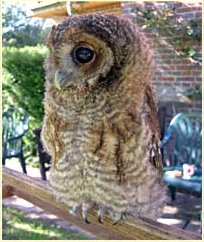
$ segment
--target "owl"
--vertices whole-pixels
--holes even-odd
[[[52,156],[52,166],[49,179],[50,186],[56,200],[66,205],[71,214],[78,214],[80,210],[84,219],[89,224],[88,214],[90,209],[97,208],[98,214],[98,220],[101,224],[104,213],[108,214],[115,223],[125,218],[136,218],[140,217],[155,218],[161,214],[165,201],[165,187],[162,182],[162,164],[160,150],[160,135],[155,96],[151,83],[152,63],[152,54],[144,34],[132,23],[126,19],[110,14],[96,13],[70,16],[57,26],[53,27],[47,42],[49,50],[49,55],[45,61],[45,71],[46,75],[44,105],[45,112],[42,129],[42,140],[45,150]]]

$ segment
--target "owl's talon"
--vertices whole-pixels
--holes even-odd
[[[101,216],[98,216],[98,222],[102,224],[103,223],[102,220]]]
[[[86,218],[85,221],[87,224],[90,224],[89,220]]]
[[[123,214],[121,213],[120,215],[119,213],[117,217],[116,215],[113,223],[113,225],[114,225],[118,224],[123,218]]]
[[[68,211],[74,216],[78,215],[77,214],[78,208],[79,210],[80,205],[75,205]]]
[[[103,215],[107,212],[107,207],[103,207],[99,209],[98,212],[98,222],[102,224],[103,223],[102,220]]]
[[[82,217],[83,217],[85,222],[89,224],[90,223],[88,219],[88,215],[89,209],[91,209],[93,207],[94,203],[93,202],[89,202],[87,203],[83,203],[82,206]]]
[[[85,222],[88,224],[90,224],[89,220],[88,219],[88,209],[83,209],[82,212],[82,217],[83,217]]]
[[[116,219],[118,220],[114,220],[113,225],[115,225],[119,223],[120,219]]]

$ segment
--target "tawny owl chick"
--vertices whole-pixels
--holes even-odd
[[[152,55],[144,35],[130,21],[111,15],[99,13],[69,17],[57,26],[53,27],[48,42],[50,54],[45,63],[46,77],[46,88],[44,104],[45,114],[43,123],[42,138],[45,148],[52,157],[52,168],[50,174],[50,184],[57,199],[69,207],[72,213],[76,213],[78,208],[82,208],[82,216],[87,222],[88,210],[93,206],[98,206],[99,223],[104,213],[108,213],[115,221],[121,219],[123,215],[135,217],[141,216],[155,218],[159,215],[165,200],[165,191],[162,181],[162,164],[159,149],[159,129],[156,106],[151,81]]]

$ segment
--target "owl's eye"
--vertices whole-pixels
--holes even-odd
[[[80,64],[86,64],[94,60],[95,58],[95,54],[94,50],[88,47],[84,46],[79,46],[75,48],[73,52],[73,56],[75,61]]]

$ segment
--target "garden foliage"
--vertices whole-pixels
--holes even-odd
[[[36,46],[34,47],[26,46],[22,48],[10,47],[3,47],[2,56],[3,74],[2,93],[3,109],[4,109],[10,106],[15,106],[24,108],[28,112],[30,121],[29,125],[29,129],[26,140],[27,144],[31,149],[31,152],[36,152],[32,149],[35,147],[33,133],[33,129],[40,127],[43,117],[43,109],[44,77],[44,73],[43,66],[47,51],[47,48],[43,46]]]
[[[137,13],[137,19],[139,19],[143,22],[142,27],[147,30],[151,33],[156,34],[157,38],[162,36],[168,38],[168,42],[172,45],[176,52],[182,56],[189,57],[200,62],[199,55],[201,45],[202,35],[202,19],[200,18],[190,19],[186,19],[176,13],[176,8],[171,6],[172,2],[161,3],[155,2],[148,6],[144,4],[139,5],[132,11]]]

